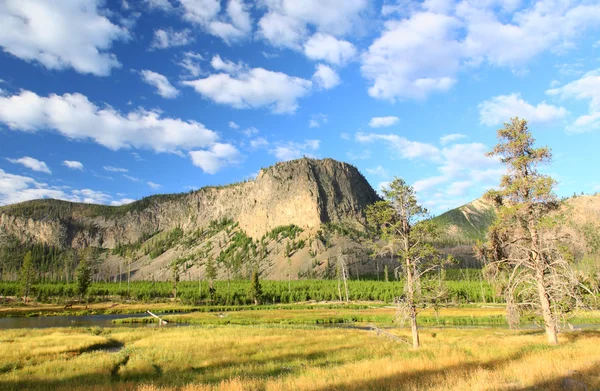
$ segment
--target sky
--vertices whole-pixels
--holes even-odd
[[[0,206],[42,197],[119,206],[152,194],[185,192],[202,187],[254,179],[261,168],[300,157],[331,158],[355,165],[377,190],[397,175],[415,187],[420,201],[434,214],[465,204],[497,185],[503,169],[497,160],[484,156],[496,142],[496,130],[515,115],[527,119],[538,145],[548,145],[554,153],[553,163],[542,170],[559,181],[555,191],[560,196],[600,191],[600,3],[596,0],[429,0],[425,1],[339,0],[0,0]]]

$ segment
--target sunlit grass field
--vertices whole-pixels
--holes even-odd
[[[446,390],[563,389],[567,386],[586,386],[590,389],[600,389],[600,331],[585,331],[561,333],[559,347],[546,346],[544,334],[536,331],[512,331],[501,329],[422,328],[422,349],[415,350],[407,344],[377,334],[368,330],[296,325],[272,325],[242,326],[230,325],[150,328],[73,328],[0,331],[0,390],[11,390],[153,390]],[[409,329],[394,328],[389,331],[405,340],[409,339]]]

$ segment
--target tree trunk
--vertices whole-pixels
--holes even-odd
[[[413,343],[413,348],[418,348],[420,347],[420,343],[418,329],[417,321],[416,312],[414,305],[411,304],[410,312],[411,322],[411,327]]]
[[[552,314],[550,302],[549,297],[544,284],[543,274],[544,273],[538,270],[536,274],[537,286],[544,322],[547,339],[549,344],[554,345],[558,345],[557,329],[555,320]]]
[[[549,344],[554,345],[558,345],[557,328],[556,322],[553,315],[548,292],[545,285],[544,270],[546,263],[542,252],[539,248],[539,237],[537,229],[535,227],[533,219],[528,220],[528,226],[531,237],[533,250],[535,248],[534,259],[536,265],[535,270],[535,276],[540,303],[547,339]]]

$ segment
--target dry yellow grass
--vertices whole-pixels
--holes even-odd
[[[594,331],[561,334],[561,345],[557,347],[546,346],[544,336],[536,332],[515,332],[495,329],[425,329],[422,333],[423,348],[418,350],[367,331],[351,329],[244,327],[229,326],[204,328],[193,327],[154,329],[139,328],[102,330],[99,336],[86,329],[16,330],[0,332],[0,389],[119,390],[164,391],[179,390],[405,390],[441,390],[562,389],[564,382],[579,382],[593,389],[600,388],[600,332]],[[124,344],[122,351],[114,352],[90,349],[116,342]],[[408,338],[409,330],[391,330],[398,336]]]

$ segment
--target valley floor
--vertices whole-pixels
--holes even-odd
[[[167,316],[169,320],[203,324],[184,327],[94,327],[0,330],[0,390],[137,390],[142,391],[177,390],[505,390],[600,389],[600,328],[561,333],[559,346],[546,346],[544,334],[536,330],[508,330],[504,328],[448,328],[426,327],[421,329],[422,349],[415,350],[408,343],[411,330],[396,327],[385,330],[401,340],[380,335],[366,327],[349,328],[315,325],[315,320],[334,317],[379,316],[375,321],[394,315],[391,308],[342,308],[302,309],[299,305],[297,309],[270,309],[212,313],[202,312]],[[467,316],[484,318],[499,315],[501,308],[455,308],[439,314],[444,319]],[[222,325],[218,323],[227,318],[251,323]],[[297,324],[284,324],[281,319],[298,320]],[[435,316],[426,312],[421,319]]]

